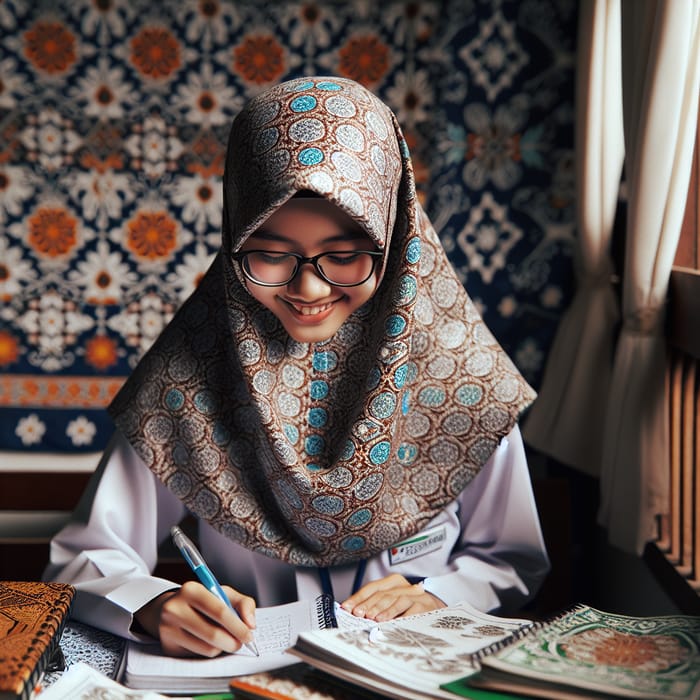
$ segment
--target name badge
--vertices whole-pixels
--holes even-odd
[[[413,537],[398,543],[389,549],[389,557],[391,565],[395,565],[403,562],[408,561],[440,549],[446,540],[447,536],[445,525],[441,525],[422,532]]]

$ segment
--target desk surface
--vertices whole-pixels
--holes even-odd
[[[306,699],[312,696],[318,700],[358,700],[362,698],[368,700],[385,697],[331,679],[303,664],[299,663],[274,672],[257,674],[240,678],[248,681],[250,688],[270,688],[284,691],[286,697]],[[65,628],[60,642],[67,667],[81,661],[109,678],[116,679],[121,669],[125,640],[112,634],[75,621],[69,621]],[[43,685],[48,687],[61,676],[61,672],[46,673]]]
[[[305,700],[311,696],[319,700],[386,700],[385,696],[339,681],[309,667],[305,664],[299,663],[273,672],[256,674],[240,678],[250,690],[265,688],[268,692],[272,690],[283,693],[285,697]],[[75,621],[69,621],[65,628],[60,642],[66,663],[66,667],[81,661],[108,677],[115,680],[121,669],[125,640],[112,634]],[[487,700],[498,700],[517,697],[475,690],[473,697]],[[43,685],[48,687],[61,676],[61,672],[46,673]]]

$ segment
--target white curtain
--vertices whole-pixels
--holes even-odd
[[[685,208],[697,122],[700,63],[700,0],[621,0],[623,103],[628,201],[621,332],[616,349],[612,384],[608,403],[602,455],[600,524],[607,528],[610,542],[626,551],[641,554],[646,542],[656,536],[655,515],[668,511],[668,438],[664,410],[664,307],[670,275]]]
[[[552,346],[539,395],[524,423],[523,430],[526,441],[532,446],[564,463],[599,477],[606,400],[609,393],[615,331],[619,316],[618,306],[612,285],[612,265],[610,255],[610,242],[618,197],[624,153],[622,102],[619,0],[583,0],[580,5],[577,66],[576,123],[576,170],[579,232],[577,256],[578,289],[571,305],[562,319]]]

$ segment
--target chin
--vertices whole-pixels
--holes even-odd
[[[290,325],[284,326],[291,338],[300,343],[317,343],[325,341],[331,338],[338,329],[334,324],[332,327],[324,326],[304,328],[299,328],[296,324],[292,327]]]

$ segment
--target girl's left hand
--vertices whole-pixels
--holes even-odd
[[[392,619],[396,617],[421,613],[440,608],[445,607],[445,603],[435,596],[425,591],[421,583],[411,584],[402,576],[398,574],[393,574],[383,578],[366,584],[341,604],[342,608],[356,616],[381,622]]]

